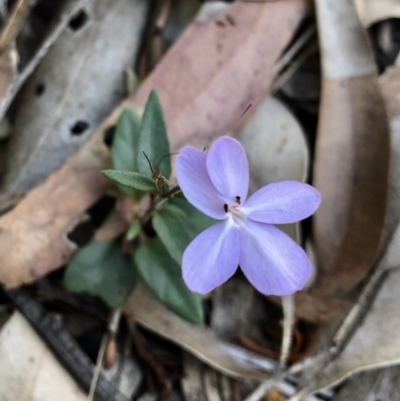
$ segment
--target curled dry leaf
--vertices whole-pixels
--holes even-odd
[[[322,203],[314,217],[314,232],[317,254],[321,263],[321,269],[312,293],[326,297],[342,297],[363,280],[371,269],[376,258],[383,230],[386,209],[389,163],[389,130],[385,106],[380,92],[375,65],[365,34],[351,2],[344,0],[317,0],[316,4],[321,45],[323,70],[322,99],[314,171],[314,185],[321,191]]]
[[[62,401],[86,401],[86,397],[70,375],[64,370],[51,351],[35,332],[21,314],[15,312],[2,329],[0,333],[0,374],[1,380],[0,399],[5,400],[34,401],[50,401],[56,399]]]
[[[387,269],[398,267],[400,266],[400,68],[395,68],[390,70],[380,77],[380,84],[387,108],[390,124],[390,134],[391,146],[390,161],[389,184],[387,213],[385,225],[385,235],[383,239],[382,250],[382,259],[379,263]]]
[[[396,269],[389,272],[376,297],[373,304],[366,317],[338,357],[328,364],[320,374],[320,378],[309,386],[296,397],[292,400],[298,400],[302,399],[300,395],[310,394],[327,387],[331,387],[358,371],[380,367],[388,366],[400,363],[400,338],[397,334],[400,321],[398,311],[398,306],[400,297],[398,289],[400,285],[400,270]]]
[[[324,367],[319,369],[322,373],[319,378],[304,390],[299,396],[313,392],[325,387],[330,387],[359,371],[379,367],[394,365],[400,363],[399,345],[397,339],[398,314],[396,310],[400,299],[398,288],[400,281],[400,272],[397,268],[400,264],[400,208],[399,204],[400,194],[400,115],[399,111],[400,97],[400,68],[390,70],[381,77],[379,81],[389,116],[390,126],[390,163],[387,213],[385,223],[385,230],[382,242],[381,258],[377,264],[375,277],[379,271],[388,273],[380,287],[380,280],[376,280],[374,285],[369,292],[373,293],[378,286],[378,293],[370,306],[366,316],[354,333],[342,351],[336,358],[325,363]],[[302,373],[307,374],[307,370]],[[359,308],[363,308],[360,304]]]
[[[305,1],[283,1],[285,2],[257,3],[236,2],[213,19],[204,23],[193,23],[185,32],[138,91],[134,98],[130,98],[114,111],[92,136],[67,162],[42,184],[35,189],[14,209],[0,219],[0,281],[9,287],[17,286],[25,282],[31,282],[65,263],[77,248],[66,239],[66,235],[89,206],[93,204],[112,184],[101,176],[100,170],[108,167],[109,155],[103,140],[104,132],[114,125],[123,108],[130,107],[143,108],[151,89],[156,88],[163,105],[173,151],[188,143],[196,143],[202,147],[232,123],[250,102],[260,98],[267,89],[272,77],[272,67],[291,37],[306,11]],[[227,21],[222,28],[218,20]]]
[[[396,0],[355,0],[355,4],[357,11],[362,23],[366,28],[380,21],[391,18],[400,18],[400,3]]]
[[[124,311],[133,318],[141,325],[155,332],[159,335],[172,341],[178,344],[185,350],[194,355],[207,364],[219,371],[231,377],[239,378],[244,377],[256,379],[260,380],[267,377],[274,367],[274,363],[268,359],[257,355],[240,347],[218,340],[212,330],[203,326],[191,324],[171,312],[153,298],[143,286],[139,285],[128,299],[124,307]]]

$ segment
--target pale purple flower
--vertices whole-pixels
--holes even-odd
[[[184,195],[191,204],[208,216],[222,221],[205,230],[192,241],[184,252],[182,262],[183,277],[186,284],[194,293],[206,294],[227,281],[235,272],[238,265],[253,286],[262,293],[268,295],[288,295],[302,289],[310,277],[312,269],[310,261],[302,248],[272,224],[284,224],[297,222],[308,217],[314,213],[320,204],[320,194],[316,189],[309,185],[293,181],[285,181],[268,185],[257,191],[247,199],[249,180],[249,170],[246,154],[241,144],[235,139],[228,137],[220,137],[211,147],[208,153],[192,147],[184,147],[177,157],[176,170],[179,185]]]

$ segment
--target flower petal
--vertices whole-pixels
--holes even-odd
[[[243,272],[252,285],[259,291],[266,295],[275,295],[280,296],[289,295],[302,289],[311,276],[312,270],[311,264],[306,254],[301,247],[279,229],[271,225],[248,220],[245,224],[241,226],[239,231],[241,246],[239,264]]]
[[[238,266],[239,254],[239,239],[238,230],[232,224],[231,220],[229,219],[214,225],[204,231],[193,240],[186,249],[183,255],[182,264],[183,278],[189,289],[200,294],[206,294],[222,284],[230,278],[235,272]]]
[[[320,204],[321,198],[319,192],[310,185],[294,181],[284,181],[282,182],[270,184],[255,192],[245,203],[240,209],[249,219],[260,222],[271,224],[284,224],[297,222],[308,217],[314,213]]]
[[[236,202],[236,197],[240,197],[242,204],[246,199],[248,191],[249,181],[249,170],[247,158],[243,146],[236,140],[229,137],[222,137],[213,143],[207,157],[207,169],[211,180],[217,190],[224,196],[229,199],[231,205]]]
[[[207,153],[192,147],[185,147],[179,152],[176,163],[176,173],[179,185],[184,195],[190,203],[205,214],[216,219],[224,219],[227,215],[224,209],[225,200],[220,196],[211,181],[207,172],[206,163]]]

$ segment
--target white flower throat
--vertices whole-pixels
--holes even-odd
[[[228,206],[227,204],[224,204],[224,209],[226,213],[230,213],[231,217],[236,224],[244,223],[242,222],[247,219],[246,218],[246,217],[240,209],[241,201],[240,197],[236,195],[236,202],[232,205]]]

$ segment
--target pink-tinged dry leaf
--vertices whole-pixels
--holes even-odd
[[[387,196],[389,161],[389,130],[385,106],[380,92],[375,65],[366,36],[356,14],[353,4],[347,0],[317,0],[316,4],[322,53],[323,75],[323,91],[314,170],[314,185],[321,191],[322,203],[315,216],[314,232],[319,259],[322,266],[313,292],[322,296],[330,296],[341,297],[363,280],[370,270],[376,257],[383,231]]]
[[[151,89],[157,89],[165,112],[172,150],[177,150],[187,142],[206,145],[232,123],[248,104],[262,97],[272,80],[272,67],[289,41],[306,11],[306,2],[302,0],[262,3],[235,2],[208,22],[194,22],[185,32],[142,86],[135,97],[126,101],[102,124],[85,145],[68,159],[66,163],[42,184],[35,189],[12,211],[0,219],[0,281],[9,287],[31,282],[64,264],[71,256],[77,247],[66,239],[67,233],[79,220],[86,209],[95,202],[111,185],[99,172],[109,164],[108,150],[103,142],[103,133],[115,123],[122,109],[126,107],[143,108]],[[116,224],[116,233],[121,228]]]
[[[230,126],[250,103],[260,100],[266,92],[272,79],[272,69],[277,59],[290,39],[299,22],[304,15],[306,6],[304,1],[293,0],[273,3],[254,3],[236,2],[208,22],[196,21],[185,31],[182,36],[160,63],[150,78],[141,87],[134,101],[135,105],[142,106],[153,88],[157,90],[165,113],[169,132],[171,136],[171,150],[177,150],[188,143],[197,144],[202,147]]]

